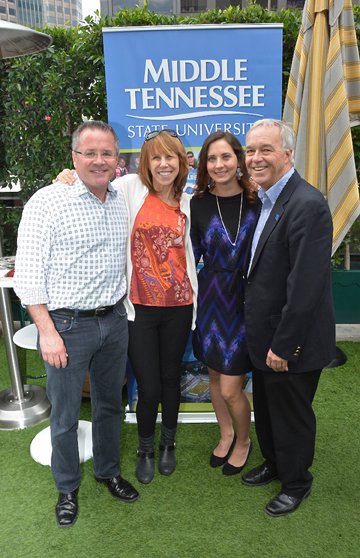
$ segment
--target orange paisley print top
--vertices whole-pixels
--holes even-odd
[[[136,217],[131,236],[131,253],[133,268],[130,291],[130,299],[132,303],[150,306],[180,306],[192,304],[192,291],[191,284],[186,271],[186,260],[184,244],[185,223],[186,218],[179,205],[174,208],[161,200],[155,195],[150,193],[146,198]]]

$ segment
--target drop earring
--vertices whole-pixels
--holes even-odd
[[[236,177],[239,181],[243,175],[242,171],[241,171],[240,167],[237,167],[236,173]]]

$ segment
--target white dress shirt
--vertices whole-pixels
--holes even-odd
[[[128,235],[127,212],[124,197],[109,184],[104,204],[95,196],[76,175],[76,183],[72,186],[56,183],[38,190],[25,205],[18,233],[18,247],[15,264],[15,290],[24,305],[46,304],[49,310],[60,308],[70,308],[84,310],[115,304],[126,292],[126,250]]]
[[[267,190],[265,190],[260,186],[258,193],[259,198],[262,203],[261,212],[255,230],[253,237],[251,251],[251,257],[248,270],[250,270],[259,239],[271,212],[278,198],[286,184],[294,172],[294,167],[292,167],[281,179]]]

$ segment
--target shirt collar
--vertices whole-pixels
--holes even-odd
[[[76,197],[88,194],[93,195],[88,188],[80,178],[76,172],[75,171],[74,176],[75,181],[73,185],[72,185],[69,193],[74,197]],[[114,189],[113,185],[109,182],[107,190],[112,196],[117,195],[117,191]]]
[[[280,178],[281,179],[277,182],[266,191],[260,186],[258,193],[260,199],[262,204],[266,198],[270,200],[271,204],[274,205],[286,184],[294,172],[294,167],[292,167]]]

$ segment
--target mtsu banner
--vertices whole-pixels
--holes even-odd
[[[254,121],[265,117],[281,118],[282,24],[260,24],[256,25],[203,25],[109,28],[103,28],[108,114],[109,123],[115,128],[120,140],[121,152],[138,152],[148,131],[166,128],[175,129],[187,148],[199,149],[207,136],[217,130],[229,130],[243,143],[246,134]]]

